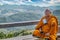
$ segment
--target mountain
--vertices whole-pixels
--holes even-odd
[[[42,7],[29,5],[9,5],[5,4],[5,5],[0,6],[0,23],[9,22],[13,22],[26,21],[35,20],[39,20],[44,14],[45,9],[46,9],[48,8],[46,7]],[[50,8],[51,11],[58,10],[60,9],[60,6],[49,6],[51,7],[47,7]]]
[[[60,10],[60,6],[58,5],[54,6],[50,6],[51,9],[56,10]]]
[[[19,21],[30,21],[30,20],[39,20],[43,16],[44,10],[46,9],[46,7],[32,6],[31,5],[28,6],[28,5],[2,5],[2,6],[0,6],[0,17],[4,17],[2,18],[4,20],[4,22],[19,22]],[[5,18],[5,20],[3,18]],[[6,21],[5,20],[6,20]],[[1,22],[0,22],[1,23]]]
[[[3,20],[3,22],[13,22],[26,21],[35,20],[39,20],[44,14],[45,9],[46,9],[48,8],[46,7],[42,7],[29,5],[9,5],[5,4],[5,5],[0,6],[0,24]],[[56,10],[60,10],[60,6],[56,5],[58,6],[53,6],[47,7],[50,8],[51,11]],[[54,13],[56,13],[55,11]],[[57,15],[58,15],[58,14],[57,13]]]
[[[60,10],[56,10],[53,12],[56,17],[58,18],[59,23],[60,25]]]
[[[21,12],[7,17],[5,18],[7,18],[7,22],[14,22],[25,21],[37,20],[39,20],[41,16],[40,14],[29,13],[25,13]]]

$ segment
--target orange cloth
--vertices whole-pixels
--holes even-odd
[[[40,21],[36,27],[33,33],[33,35],[38,36],[42,38],[49,38],[51,40],[56,40],[57,35],[56,35],[58,31],[58,22],[56,17],[52,15],[48,18],[50,19],[48,19],[44,16]],[[43,21],[45,18],[47,20],[47,24],[44,24]],[[43,34],[39,33],[42,31],[45,33]],[[49,35],[47,37],[46,34],[49,33]],[[41,30],[41,31],[40,32],[40,30]]]

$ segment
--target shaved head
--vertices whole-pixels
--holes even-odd
[[[45,16],[49,16],[51,13],[52,12],[48,9],[46,9],[45,12]]]

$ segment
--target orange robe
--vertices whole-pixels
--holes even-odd
[[[33,33],[34,36],[44,38],[49,38],[49,40],[56,40],[57,36],[56,33],[57,35],[58,29],[58,22],[56,17],[52,15],[51,15],[49,19],[47,20],[47,24],[45,24],[43,23],[43,19],[46,19],[46,17],[43,17],[38,24],[35,29]],[[43,34],[39,33],[42,31],[45,33]],[[49,33],[49,35],[47,37],[46,34],[47,34]]]

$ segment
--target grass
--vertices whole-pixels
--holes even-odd
[[[11,37],[23,36],[32,34],[32,31],[30,30],[23,30],[16,32],[12,32],[5,34],[2,32],[0,32],[0,39],[13,38]]]

